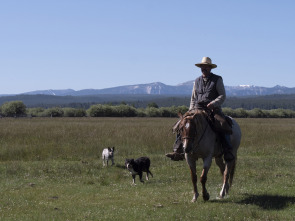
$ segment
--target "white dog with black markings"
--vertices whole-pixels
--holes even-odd
[[[114,155],[115,147],[110,148],[110,147],[106,148],[105,148],[102,153],[103,166],[107,165],[108,167],[108,161],[110,160],[112,161],[112,165],[114,165]]]

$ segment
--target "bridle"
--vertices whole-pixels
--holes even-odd
[[[194,140],[196,135],[197,135],[197,131],[195,128],[195,132],[194,132],[192,137],[190,136],[186,136],[182,137],[182,139],[187,140]],[[183,128],[184,127],[180,128],[183,129]],[[192,120],[191,118],[190,120]]]
[[[197,130],[195,128],[195,131],[193,135],[193,137],[187,136],[182,137],[183,140],[190,140],[194,141],[197,134]],[[207,122],[205,129],[204,129],[202,134],[197,143],[198,146],[200,142],[204,136],[205,133],[209,124]]]

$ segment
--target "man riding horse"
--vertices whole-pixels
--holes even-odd
[[[211,70],[217,67],[217,65],[212,63],[211,59],[208,57],[203,57],[201,63],[194,64],[201,69],[202,75],[195,80],[192,93],[189,110],[192,111],[195,109],[205,110],[209,116],[215,116],[210,120],[216,121],[221,126],[218,132],[221,141],[224,154],[224,160],[229,162],[235,159],[234,155],[232,152],[232,147],[230,139],[230,127],[229,123],[222,112],[221,107],[226,98],[226,94],[223,82],[222,77],[212,73]],[[180,133],[177,136],[173,149],[174,152],[165,155],[175,161],[184,160],[184,155]]]

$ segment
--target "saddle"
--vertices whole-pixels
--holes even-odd
[[[204,114],[206,119],[212,130],[218,133],[232,134],[232,127],[233,123],[231,118],[230,117],[223,114],[219,108],[214,109],[213,111],[209,109],[206,107],[205,107],[201,109],[194,109],[189,111],[184,114],[184,116],[190,116],[195,114],[197,112],[195,111],[200,111]],[[179,120],[173,125],[172,130],[174,134],[175,132],[178,134],[179,134],[179,125],[181,121],[182,120]]]
[[[206,118],[209,124],[213,131],[220,133],[232,134],[232,127],[233,123],[231,118],[230,117],[223,114],[220,108],[214,108],[213,111],[204,106],[202,109],[204,112],[206,116]]]
[[[228,134],[232,134],[232,124],[233,126],[232,119],[228,116],[224,115],[224,117],[223,117],[219,114],[214,114],[213,120],[212,118],[211,120],[212,124],[209,123],[214,131]]]

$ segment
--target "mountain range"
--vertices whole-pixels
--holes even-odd
[[[40,94],[44,95],[67,96],[87,96],[91,95],[112,94],[119,94],[123,95],[140,94],[163,95],[191,95],[193,85],[194,81],[189,81],[173,86],[164,84],[160,82],[122,86],[108,88],[102,89],[85,89],[76,91],[72,89],[56,90],[40,90],[23,93],[21,95],[35,95]],[[277,85],[273,87],[264,87],[249,85],[240,85],[238,86],[225,86],[227,96],[250,96],[278,94],[295,94],[295,87],[291,88],[286,87]],[[1,96],[9,96],[7,95],[0,95]]]

